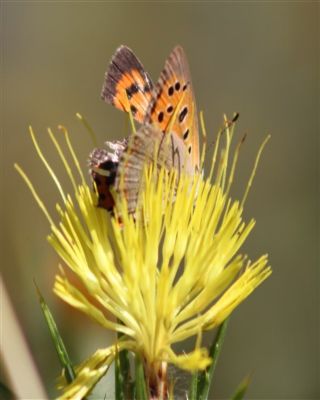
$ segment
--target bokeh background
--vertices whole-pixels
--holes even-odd
[[[211,141],[221,125],[223,113],[241,112],[236,135],[248,135],[242,151],[232,196],[241,196],[259,146],[268,132],[273,136],[264,153],[246,206],[246,218],[254,217],[258,222],[244,249],[252,259],[265,252],[269,253],[274,275],[233,313],[217,372],[212,398],[226,399],[249,372],[253,378],[248,394],[249,399],[320,399],[319,342],[319,173],[317,166],[319,151],[319,2],[27,2],[1,2],[1,64],[2,68],[1,99],[1,221],[2,273],[24,333],[44,383],[51,397],[56,394],[54,387],[59,365],[42,316],[33,284],[36,280],[55,316],[73,360],[79,363],[99,346],[107,346],[113,337],[81,314],[73,311],[52,294],[52,285],[59,260],[45,240],[50,228],[22,180],[13,169],[13,163],[18,162],[24,167],[52,213],[59,195],[36,155],[27,131],[31,123],[45,152],[63,182],[68,182],[46,131],[48,125],[54,129],[61,123],[68,127],[84,169],[91,146],[90,139],[74,114],[80,111],[90,122],[101,142],[126,136],[128,124],[125,115],[100,101],[100,92],[105,70],[114,51],[121,44],[126,44],[134,50],[156,81],[168,54],[175,44],[182,44],[188,56],[199,109],[204,111],[207,128]],[[32,399],[36,396],[26,384],[25,399]]]

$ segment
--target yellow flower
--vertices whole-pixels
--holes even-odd
[[[135,216],[128,212],[124,197],[116,198],[115,217],[97,206],[97,197],[93,190],[86,184],[66,132],[66,138],[72,156],[81,178],[81,184],[77,186],[75,176],[54,136],[50,134],[66,167],[75,190],[74,196],[65,195],[56,176],[45,160],[31,129],[31,134],[37,150],[58,187],[62,197],[62,203],[57,207],[61,222],[56,224],[35,192],[31,183],[20,168],[15,166],[24,177],[50,222],[51,230],[49,241],[66,265],[79,278],[83,291],[71,283],[62,270],[56,278],[54,292],[72,306],[82,311],[106,328],[122,334],[115,345],[105,349],[100,349],[78,368],[76,379],[65,388],[61,399],[81,399],[105,373],[119,351],[127,349],[140,356],[150,377],[160,369],[163,361],[191,371],[206,368],[211,362],[206,349],[196,346],[195,350],[187,354],[175,354],[171,345],[193,336],[200,336],[202,331],[214,328],[223,322],[230,314],[271,272],[266,254],[252,262],[237,252],[253,228],[256,221],[243,222],[243,202],[232,200],[229,195],[239,151],[237,146],[232,162],[230,159],[230,148],[233,132],[228,127],[224,129],[225,143],[221,148],[219,133],[209,175],[206,179],[200,172],[193,176],[183,175],[177,180],[176,171],[156,170],[153,165],[146,165],[144,172],[144,187]],[[256,164],[245,195],[251,185]]]

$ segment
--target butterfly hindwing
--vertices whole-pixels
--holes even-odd
[[[130,138],[127,149],[125,149],[120,158],[115,181],[115,189],[120,195],[124,195],[127,201],[129,212],[134,212],[137,206],[137,202],[139,197],[139,192],[144,188],[144,168],[146,164],[154,162],[156,154],[157,166],[158,170],[162,167],[169,171],[174,167],[177,171],[179,176],[182,171],[188,174],[192,174],[193,168],[191,159],[182,140],[177,135],[170,133],[164,134],[157,125],[145,124],[135,133]]]
[[[187,150],[190,154],[195,168],[199,166],[199,139],[197,113],[188,64],[185,54],[182,47],[178,46],[173,49],[166,62],[155,89],[155,93],[150,103],[144,123],[156,123],[164,133],[169,130],[179,136],[185,144]]]
[[[101,94],[101,98],[108,103],[110,103],[119,109],[127,112],[131,109],[134,118],[139,122],[143,122],[153,94],[153,85],[151,79],[144,69],[143,65],[129,48],[125,46],[119,46],[110,63],[109,68],[105,75],[105,78]]]

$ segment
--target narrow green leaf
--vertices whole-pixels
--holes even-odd
[[[135,398],[138,400],[148,400],[146,383],[143,365],[139,356],[137,354],[135,357]]]
[[[59,333],[58,329],[51,312],[35,282],[36,289],[38,294],[41,307],[48,327],[60,362],[67,381],[69,383],[75,379],[75,373],[73,367],[66,349],[62,339]]]
[[[131,399],[133,398],[132,393],[132,388],[133,384],[131,375],[130,370],[130,364],[129,351],[125,350],[121,350],[123,351],[117,353],[115,361],[115,394],[116,400],[120,400]],[[122,333],[117,333],[118,340],[120,340],[123,335]],[[119,319],[118,320],[119,323],[123,323]]]
[[[13,393],[6,385],[1,382],[0,383],[0,399],[5,400],[14,400],[16,397]]]
[[[119,352],[118,352],[115,359],[115,399],[118,400],[125,400],[124,383],[125,381],[123,373],[121,368],[120,361],[120,356]]]
[[[209,350],[209,354],[213,361],[209,367],[204,371],[198,372],[197,377],[197,391],[195,399],[200,400],[207,400],[211,384],[217,363],[221,350],[224,340],[228,324],[229,319],[228,317],[219,327],[217,333]]]
[[[198,383],[199,377],[199,372],[197,371],[195,371],[192,375],[190,388],[189,391],[188,399],[193,400],[197,400]]]
[[[115,362],[115,390],[116,400],[124,400],[130,398],[131,385],[132,383],[130,372],[130,366],[129,353],[126,349],[117,354]]]
[[[245,393],[246,393],[248,388],[251,381],[251,378],[249,374],[248,376],[244,378],[244,379],[239,385],[235,392],[231,398],[231,400],[243,400],[244,398]]]

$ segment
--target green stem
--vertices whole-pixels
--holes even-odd
[[[140,358],[137,354],[135,357],[135,399],[140,400],[148,400],[146,383],[144,369],[143,364]]]
[[[189,390],[189,394],[188,398],[191,400],[197,400],[198,383],[199,377],[199,373],[200,372],[196,371],[192,374],[191,385]]]

